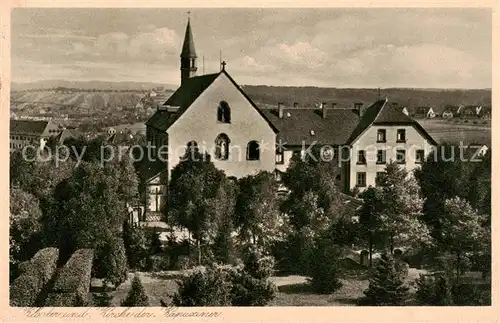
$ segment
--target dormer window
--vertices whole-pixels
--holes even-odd
[[[314,130],[310,130],[310,135],[313,136],[315,135],[315,131]]]
[[[218,122],[225,123],[230,123],[231,121],[231,117],[230,108],[227,102],[225,101],[221,101],[219,104],[217,112],[217,118]]]

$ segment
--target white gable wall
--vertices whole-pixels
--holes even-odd
[[[187,143],[191,141],[196,141],[200,150],[209,152],[216,167],[225,171],[226,175],[240,178],[250,174],[254,174],[261,170],[273,171],[275,167],[275,133],[269,124],[232,83],[226,75],[222,73],[217,78],[193,103],[175,123],[167,130],[168,136],[169,160],[168,167],[169,173],[178,164],[180,159],[184,154]],[[220,133],[225,133],[230,139],[229,152],[229,160],[215,160],[214,155],[215,139]],[[260,160],[251,161],[246,159],[246,153],[247,143],[252,140],[261,141]],[[217,122],[217,111],[220,101],[225,101],[229,104],[231,111],[231,124]]]

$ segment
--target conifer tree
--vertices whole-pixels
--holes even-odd
[[[369,288],[364,292],[365,296],[361,305],[384,306],[399,306],[404,305],[408,297],[408,291],[409,289],[405,284],[401,274],[397,269],[395,259],[390,255],[383,255],[378,266],[375,269],[370,279]]]
[[[143,286],[139,276],[135,275],[132,284],[131,288],[126,297],[121,303],[121,306],[126,307],[143,307],[150,306],[148,297]]]

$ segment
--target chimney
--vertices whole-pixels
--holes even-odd
[[[354,109],[357,113],[360,118],[362,115],[362,107],[363,103],[357,102],[355,102],[354,105]]]
[[[337,107],[337,103],[332,103],[331,105],[332,109],[336,109]]]
[[[325,119],[327,115],[327,103],[325,102],[323,102],[321,106],[322,110],[322,115],[323,119]]]
[[[281,119],[285,118],[284,117],[284,109],[283,104],[282,102],[278,102],[278,117]]]
[[[294,108],[298,108],[298,102],[294,102],[293,105]]]

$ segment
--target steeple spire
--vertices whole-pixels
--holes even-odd
[[[186,79],[196,76],[197,68],[197,57],[194,44],[194,40],[191,29],[190,20],[189,16],[190,12],[188,12],[188,20],[186,28],[185,36],[181,54],[180,56],[181,60],[181,86]]]
[[[191,29],[190,22],[190,18],[188,15],[188,20],[185,33],[184,41],[181,54],[181,58],[197,58],[194,42],[194,40]],[[190,13],[189,11],[188,14]]]

